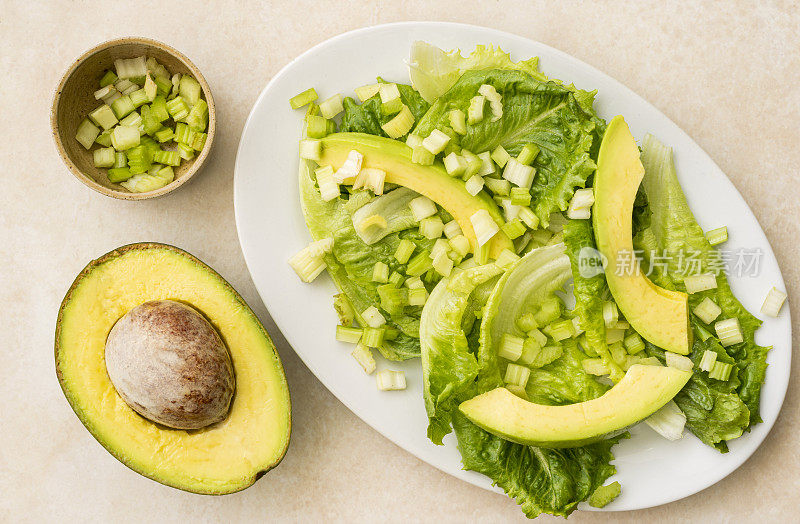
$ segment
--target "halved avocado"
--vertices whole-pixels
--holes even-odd
[[[86,428],[113,456],[138,473],[169,486],[200,494],[226,494],[244,489],[280,462],[288,446],[291,422],[290,397],[281,362],[272,342],[259,320],[237,292],[217,273],[195,257],[175,247],[153,243],[142,243],[121,247],[88,264],[72,284],[60,308],[55,337],[55,355],[57,376],[67,400]],[[128,311],[144,302],[167,299],[187,303],[203,314],[219,334],[231,354],[236,382],[236,388],[228,416],[220,422],[198,430],[171,429],[148,420],[129,407],[116,391],[107,373],[104,359],[106,338],[114,324]]]
[[[411,162],[411,148],[399,141],[373,135],[358,133],[334,133],[322,139],[323,151],[319,164],[331,166],[337,170],[353,149],[364,155],[362,167],[381,169],[386,172],[385,182],[403,186],[429,198],[449,212],[457,222],[468,239],[474,252],[477,245],[476,237],[470,218],[473,214],[481,209],[485,209],[499,225],[503,224],[502,215],[493,200],[484,191],[475,196],[468,193],[464,184],[460,179],[449,176],[441,163],[425,166]],[[512,241],[501,229],[489,242],[489,256],[496,259],[505,248],[514,250]]]
[[[495,435],[520,444],[552,448],[560,448],[582,446],[599,440],[609,433],[626,428],[644,419],[662,407],[680,391],[691,376],[691,372],[669,367],[638,365],[632,365],[622,380],[600,397],[587,401],[569,405],[553,406],[537,404],[524,400],[502,387],[492,390],[462,403],[459,408],[464,415],[478,426]]]
[[[634,329],[650,342],[668,351],[685,355],[689,353],[692,345],[692,332],[689,326],[688,294],[665,289],[654,284],[644,274],[633,257],[634,251],[632,240],[632,217],[634,200],[644,175],[644,170],[637,145],[627,125],[621,116],[617,116],[610,122],[602,140],[594,182],[595,203],[592,215],[597,247],[608,261],[605,274],[609,288],[620,310]],[[626,266],[632,261],[634,268]]]

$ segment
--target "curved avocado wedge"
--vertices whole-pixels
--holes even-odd
[[[522,399],[504,388],[497,388],[462,403],[459,408],[466,417],[483,429],[502,438],[525,445],[552,448],[561,448],[581,446],[600,440],[609,433],[623,429],[646,418],[662,407],[680,391],[691,376],[691,372],[663,366],[632,365],[622,380],[600,397],[576,404],[553,406],[537,404]]]
[[[608,125],[601,143],[594,181],[595,204],[592,214],[594,231],[598,250],[608,261],[605,274],[609,288],[620,310],[634,329],[651,343],[668,351],[685,355],[689,353],[692,345],[692,332],[689,325],[688,294],[660,288],[648,279],[633,260],[634,267],[629,267],[634,251],[632,239],[632,217],[634,201],[644,173],[637,144],[622,116],[616,116]]]
[[[323,148],[319,164],[332,166],[336,170],[344,162],[351,150],[356,150],[364,156],[362,167],[380,169],[386,172],[385,182],[406,187],[431,199],[450,213],[457,222],[470,242],[473,252],[477,246],[476,236],[469,216],[482,209],[486,209],[499,226],[503,224],[502,215],[494,202],[484,191],[475,196],[470,195],[461,179],[450,177],[440,162],[428,166],[412,163],[411,158],[412,149],[400,141],[372,135],[359,133],[335,133],[322,138]],[[504,249],[513,249],[513,244],[508,236],[501,229],[489,242],[489,256],[495,260]]]
[[[288,446],[291,422],[290,397],[281,362],[273,344],[261,323],[239,294],[217,273],[195,257],[175,247],[153,243],[141,243],[121,247],[89,263],[72,284],[60,307],[55,337],[55,356],[57,376],[66,398],[85,427],[113,456],[138,473],[166,485],[199,494],[226,494],[244,489],[280,462]],[[216,329],[231,354],[236,382],[236,388],[228,416],[222,421],[198,430],[171,429],[149,421],[130,408],[118,394],[107,373],[104,359],[106,338],[118,319],[131,309],[147,301],[166,299],[187,303],[203,314]]]

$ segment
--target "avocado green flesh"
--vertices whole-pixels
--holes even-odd
[[[499,225],[503,223],[502,215],[493,200],[484,191],[475,196],[467,193],[465,185],[460,179],[449,176],[442,165],[438,162],[428,166],[412,163],[411,158],[411,149],[402,142],[377,136],[359,133],[334,133],[322,139],[323,151],[318,164],[331,166],[335,169],[339,168],[353,149],[364,155],[362,168],[377,168],[386,172],[385,182],[406,187],[431,199],[450,213],[457,222],[468,239],[474,252],[477,245],[476,237],[470,218],[473,214],[481,209],[485,209]],[[495,259],[505,249],[513,249],[513,244],[508,236],[501,229],[489,242],[489,256]]]
[[[644,173],[636,143],[622,116],[617,116],[610,123],[602,140],[594,182],[595,203],[592,213],[593,225],[598,249],[608,261],[605,275],[610,290],[620,310],[633,328],[647,340],[657,346],[669,351],[685,355],[689,353],[692,345],[692,334],[689,327],[688,294],[661,288],[650,281],[637,265],[633,268],[627,267],[633,256],[632,227],[633,204]]]
[[[174,247],[160,244],[135,244],[120,248],[90,263],[76,279],[63,301],[58,318],[55,345],[56,370],[61,386],[72,408],[89,431],[110,453],[136,472],[166,485],[196,493],[223,494],[243,490],[282,459],[288,445],[290,433],[290,398],[281,362],[268,335],[251,309],[220,275],[191,255]],[[133,411],[117,393],[106,372],[104,358],[105,342],[112,325],[130,309],[147,301],[165,299],[178,300],[191,305],[205,316],[217,330],[231,353],[236,381],[236,389],[228,416],[223,421],[199,430],[176,430],[157,425]]]
[[[633,365],[621,381],[600,397],[580,403],[560,406],[541,405],[524,400],[504,388],[497,388],[462,403],[459,408],[463,414],[475,424],[494,435],[520,444],[552,448],[560,448],[582,446],[599,440],[610,433],[624,429],[646,418],[662,407],[677,394],[691,377],[691,372],[668,367]]]

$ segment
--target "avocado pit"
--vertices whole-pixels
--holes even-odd
[[[213,326],[195,309],[180,302],[168,300],[146,302],[132,309],[117,321],[109,333],[105,346],[105,362],[108,375],[117,392],[127,405],[148,420],[175,429],[199,429],[221,421],[228,415],[235,388],[235,380],[230,353]]]

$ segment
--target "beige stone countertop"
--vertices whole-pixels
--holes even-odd
[[[524,520],[513,500],[463,483],[422,462],[372,430],[335,399],[299,360],[271,320],[250,279],[237,241],[233,204],[233,170],[238,139],[252,104],[271,76],[301,52],[335,35],[364,26],[404,20],[443,20],[486,25],[537,40],[575,56],[614,77],[657,106],[701,145],[727,174],[754,211],[771,242],[783,270],[793,307],[800,292],[800,189],[800,4],[790,1],[677,2],[475,1],[232,1],[185,2],[180,0],[123,2],[0,0],[0,264],[0,522],[380,521],[491,522]],[[66,403],[54,374],[53,337],[58,306],[71,282],[88,261],[120,245],[140,241],[162,241],[190,251],[222,274],[244,297],[269,329],[284,362],[293,401],[293,441],[282,464],[244,492],[222,497],[196,496],[160,485],[125,468],[89,435]],[[152,37],[183,51],[203,72],[215,95],[218,114],[217,141],[207,166],[190,184],[163,198],[138,202],[117,201],[97,194],[78,182],[62,163],[50,136],[49,111],[54,88],[74,57],[103,40],[130,35]],[[573,513],[570,522],[709,521],[796,521],[800,496],[800,387],[792,380],[780,418],[759,450],[735,473],[701,493],[662,507],[627,513]]]

